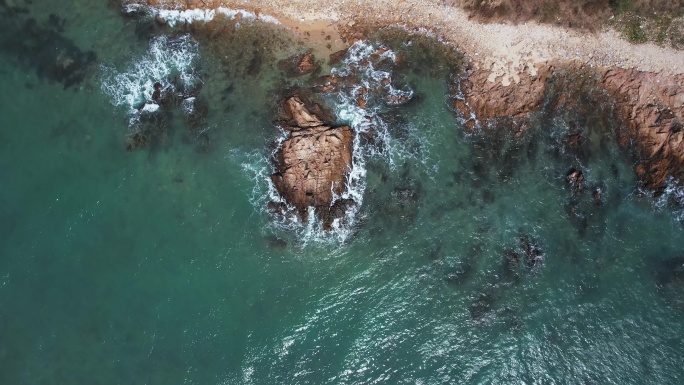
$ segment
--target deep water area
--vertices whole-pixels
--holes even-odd
[[[309,49],[277,26],[256,21],[214,20],[209,29],[200,25],[168,27],[144,16],[127,14],[113,1],[0,0],[0,323],[0,384],[675,384],[684,382],[684,239],[680,213],[638,186],[629,152],[617,146],[610,105],[574,111],[548,111],[535,115],[522,135],[504,131],[466,131],[449,104],[448,79],[463,70],[457,53],[440,56],[442,43],[389,29],[371,36],[353,55],[310,76],[289,77],[278,61]],[[372,89],[381,70],[391,74],[393,91],[412,98],[402,106],[371,99],[363,112],[346,91],[317,96],[338,122],[367,133],[358,137],[359,203],[347,228],[334,232],[273,217],[266,208],[274,193],[268,181],[272,150],[283,132],[273,123],[283,94],[295,88],[313,88],[317,76],[348,72],[354,63],[356,81]],[[368,64],[361,52],[367,48],[401,60]],[[567,179],[575,170],[585,178],[580,189]]]

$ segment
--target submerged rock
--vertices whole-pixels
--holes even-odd
[[[599,207],[603,207],[604,203],[603,202],[603,189],[599,187],[598,187],[593,190],[592,195],[593,201],[595,205]]]
[[[520,234],[519,239],[519,244],[517,248],[505,251],[502,262],[503,272],[503,276],[507,281],[517,282],[521,277],[525,270],[529,271],[533,271],[540,267],[543,263],[545,258],[544,252],[537,239],[532,238],[526,234]]]
[[[97,59],[94,51],[84,50],[66,36],[66,21],[55,14],[50,14],[47,20],[41,20],[31,17],[29,9],[13,5],[20,2],[0,1],[0,51],[5,55],[14,57],[20,65],[34,70],[39,78],[63,84],[64,90],[79,85],[90,74]]]
[[[309,52],[296,54],[284,60],[280,61],[280,66],[291,76],[300,76],[312,73],[320,69],[320,65],[316,61],[314,55]]]
[[[471,305],[469,309],[470,314],[472,321],[482,321],[494,314],[494,306],[496,302],[495,298],[492,294],[488,293],[481,293],[475,301]]]
[[[285,129],[291,133],[276,151],[274,159],[276,172],[270,176],[277,191],[289,204],[297,208],[300,216],[305,222],[309,206],[313,207],[318,217],[322,220],[325,229],[329,229],[336,218],[340,218],[344,213],[345,206],[351,203],[339,198],[345,191],[348,174],[352,166],[352,150],[354,134],[349,126],[334,127],[325,124],[322,118],[312,112],[299,96],[290,96],[283,104]]]
[[[568,182],[570,189],[574,195],[578,195],[582,193],[584,189],[584,183],[585,179],[583,173],[579,170],[573,168],[567,173],[566,178]]]
[[[543,250],[541,248],[537,240],[531,238],[527,235],[520,235],[520,243],[521,247],[524,257],[524,262],[528,268],[532,268],[540,266],[543,262],[544,258]]]

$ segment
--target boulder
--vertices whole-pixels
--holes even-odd
[[[573,168],[567,173],[566,178],[568,182],[571,191],[574,195],[578,195],[582,193],[584,189],[584,183],[585,179],[583,173],[579,170]]]
[[[301,217],[305,222],[309,206],[313,207],[318,217],[324,224],[324,228],[329,229],[334,220],[344,214],[341,208],[349,203],[338,198],[345,192],[348,174],[352,166],[352,150],[354,134],[350,127],[346,126],[335,127],[324,124],[322,119],[311,112],[299,96],[291,96],[285,100],[282,107],[289,123],[285,128],[291,133],[276,151],[274,159],[276,172],[270,176],[277,191],[289,204],[297,208]]]
[[[333,53],[329,55],[329,59],[328,64],[331,65],[336,65],[342,62],[346,56],[348,52],[348,48],[347,48],[340,50]]]
[[[459,78],[452,85],[453,107],[466,121],[466,128],[473,129],[477,124],[496,127],[502,119],[508,120],[513,119],[521,126],[525,125],[525,119],[533,112],[541,109],[548,82],[550,75],[550,71],[540,71],[534,76],[524,73],[520,73],[520,81],[517,85],[505,86],[500,82],[490,82],[490,72],[485,70],[475,70],[467,76]]]
[[[323,126],[324,122],[315,114],[310,112],[308,108],[299,96],[293,96],[288,98],[287,98],[283,104],[283,108],[285,115],[285,120],[281,120],[285,128],[290,131],[296,131],[308,128]]]
[[[317,78],[313,87],[313,91],[324,93],[331,93],[340,91],[344,86],[349,86],[350,78],[340,76],[335,74],[324,76]]]

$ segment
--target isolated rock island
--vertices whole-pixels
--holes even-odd
[[[279,123],[282,128],[289,132],[289,137],[280,144],[274,155],[274,165],[276,172],[271,175],[271,179],[276,189],[289,205],[294,206],[303,220],[307,221],[308,207],[313,207],[318,217],[322,220],[324,227],[328,230],[337,216],[337,206],[349,203],[339,198],[346,189],[347,178],[352,166],[352,150],[354,134],[349,126],[341,126],[335,127],[325,122],[320,116],[324,114],[318,105],[304,102],[300,96],[295,95],[287,98],[282,105],[283,116]],[[311,110],[319,112],[314,114]]]

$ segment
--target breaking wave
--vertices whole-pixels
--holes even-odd
[[[198,43],[188,35],[173,38],[163,35],[151,40],[148,52],[120,73],[115,68],[104,66],[102,68],[104,74],[101,86],[104,93],[110,97],[113,105],[126,107],[129,117],[129,126],[134,125],[143,113],[154,113],[160,108],[159,97],[155,92],[173,95],[180,98],[184,110],[191,113],[194,109],[193,104],[195,99],[190,94],[200,85],[201,81],[196,65],[198,54]]]
[[[374,160],[385,161],[390,169],[395,170],[400,161],[414,155],[401,142],[393,137],[389,124],[382,117],[382,113],[393,107],[406,103],[414,97],[414,90],[394,86],[392,69],[397,63],[397,54],[388,48],[365,41],[358,41],[349,48],[341,64],[331,70],[331,76],[354,79],[351,87],[342,87],[331,95],[333,108],[339,122],[350,126],[355,131],[352,153],[352,165],[347,177],[346,187],[341,195],[333,197],[332,204],[339,201],[353,201],[353,204],[347,205],[342,216],[334,220],[329,230],[324,230],[321,221],[315,220],[314,207],[309,208],[308,222],[302,221],[295,208],[287,204],[270,181],[272,166],[263,163],[256,166],[254,162],[243,163],[243,169],[255,179],[255,190],[252,194],[252,204],[265,210],[266,205],[260,197],[267,197],[268,201],[288,207],[283,214],[272,214],[274,228],[296,234],[301,243],[305,244],[309,242],[324,243],[336,242],[343,243],[352,237],[358,221],[366,187],[367,161]],[[284,129],[277,141],[276,149],[288,137]]]
[[[663,191],[659,196],[655,197],[654,204],[657,209],[666,209],[672,211],[677,221],[684,224],[684,187],[680,181],[673,177],[669,177],[666,181]],[[653,195],[653,192],[645,192],[649,195]]]
[[[194,22],[209,22],[218,17],[222,17],[229,20],[238,20],[244,22],[251,23],[258,21],[277,25],[281,24],[275,17],[263,14],[258,14],[245,10],[220,7],[213,9],[188,9],[184,10],[166,9],[160,9],[146,5],[138,4],[129,4],[124,7],[124,11],[129,14],[139,13],[162,20],[172,27],[178,24],[190,24]]]

